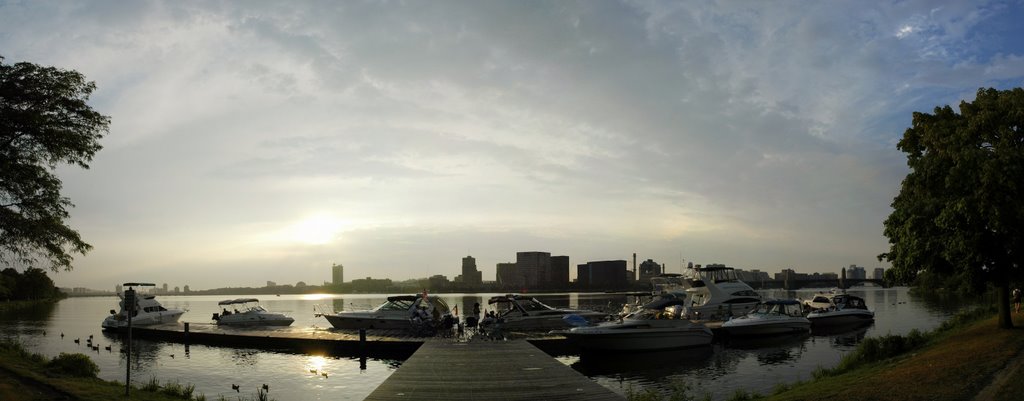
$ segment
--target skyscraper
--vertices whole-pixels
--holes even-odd
[[[475,259],[471,256],[467,256],[462,259],[462,282],[468,285],[478,285],[482,284],[482,272],[478,271],[476,266]]]
[[[516,265],[519,272],[523,277],[525,287],[546,287],[550,285],[551,279],[550,275],[551,265],[551,258],[549,252],[541,252],[534,251],[530,252],[517,252],[517,258]]]
[[[344,271],[343,265],[339,264],[332,264],[332,285],[340,285],[344,283],[343,276],[343,269]]]

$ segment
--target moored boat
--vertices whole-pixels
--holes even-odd
[[[424,321],[428,319],[433,322],[441,322],[443,318],[450,315],[449,307],[442,299],[436,296],[410,295],[388,296],[386,301],[372,310],[354,311],[344,311],[332,313],[325,313],[321,314],[337,329],[411,329],[413,325],[413,319],[423,315]]]
[[[589,322],[597,322],[606,319],[608,314],[594,311],[551,307],[532,297],[510,294],[502,296],[495,296],[488,300],[488,305],[493,305],[501,311],[494,316],[485,317],[479,324],[482,329],[487,330],[491,329],[533,331],[542,331],[566,328],[571,326],[562,319],[568,315],[576,315]]]
[[[219,314],[214,312],[213,318],[218,325],[229,326],[290,326],[294,321],[294,319],[281,313],[276,313],[268,311],[259,304],[259,300],[255,298],[242,298],[220,301],[218,305],[224,307],[223,312]],[[227,309],[233,307],[233,311]]]
[[[760,336],[786,334],[804,332],[810,329],[810,321],[804,317],[801,304],[795,300],[769,300],[758,305],[754,310],[743,316],[734,317],[723,323],[721,328],[732,336]]]
[[[806,315],[814,327],[839,326],[843,326],[865,324],[874,320],[874,312],[868,309],[864,300],[859,297],[847,294],[834,295],[830,300],[830,304],[826,307],[813,310]]]
[[[152,294],[136,294],[133,310],[131,314],[131,325],[135,327],[177,322],[185,311],[177,309],[168,309],[159,303]],[[101,327],[105,330],[114,330],[128,327],[129,314],[126,302],[124,293],[118,293],[119,301],[119,311],[111,310],[109,315],[101,322]],[[124,287],[151,286],[154,284],[138,283],[125,283]]]
[[[559,332],[584,350],[625,351],[646,351],[676,349],[709,345],[713,338],[713,332],[702,324],[689,321],[683,315],[684,300],[673,297],[665,297],[647,304],[640,310],[632,313],[617,321],[605,322],[593,326],[577,327]]]

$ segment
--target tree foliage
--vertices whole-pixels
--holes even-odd
[[[30,267],[44,265],[54,271],[70,270],[74,253],[85,255],[92,247],[82,240],[78,232],[67,225],[68,209],[73,206],[68,198],[61,195],[62,183],[54,171],[59,165],[70,164],[85,168],[100,148],[99,140],[108,130],[109,118],[93,110],[87,102],[96,85],[77,72],[23,62],[7,65],[0,56],[0,262],[8,266],[15,264]]]
[[[933,114],[914,112],[912,126],[906,130],[897,148],[907,154],[907,163],[911,170],[902,182],[901,190],[892,203],[893,211],[885,221],[885,235],[889,238],[890,250],[878,257],[893,263],[885,278],[896,283],[910,283],[922,272],[949,276],[956,275],[975,283],[989,283],[999,288],[1001,303],[1007,304],[1009,281],[1020,276],[1020,268],[1023,256],[1024,203],[1021,198],[1024,182],[1024,88],[1002,91],[989,88],[979,90],[974,102],[962,102],[958,114],[950,106],[936,107]],[[1008,308],[1000,307],[1000,326],[1011,326]]]

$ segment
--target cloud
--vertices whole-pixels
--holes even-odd
[[[454,272],[467,247],[485,267],[511,258],[518,249],[548,249],[580,260],[622,258],[635,251],[661,262],[712,261],[765,270],[782,267],[827,271],[852,263],[869,264],[886,247],[880,224],[906,170],[895,144],[914,112],[965,99],[982,85],[1019,85],[1024,78],[1024,49],[1018,42],[1020,4],[995,2],[944,4],[914,1],[886,4],[794,2],[769,4],[612,1],[573,3],[482,2],[470,5],[446,3],[170,3],[6,4],[0,7],[0,45],[9,61],[26,60],[80,70],[99,84],[93,105],[113,118],[113,127],[90,171],[62,170],[67,192],[75,203],[74,221],[98,249],[80,262],[83,270],[146,265],[153,275],[174,264],[231,270],[249,266],[270,276],[281,266],[294,266],[303,281],[316,282],[317,266],[343,262],[355,276],[386,274],[401,278]],[[324,212],[352,225],[324,244],[270,243],[267,237]],[[209,281],[210,287],[229,283],[227,275]],[[76,272],[59,280],[86,280]]]

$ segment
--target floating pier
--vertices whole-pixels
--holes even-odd
[[[623,400],[621,396],[605,388],[578,372],[554,359],[526,340],[494,341],[475,340],[464,342],[441,339],[432,339],[427,341],[374,391],[365,399],[370,400],[595,400]]]
[[[407,359],[423,344],[424,338],[410,336],[401,330],[372,330],[361,332],[356,330],[348,331],[340,331],[322,328],[298,328],[292,327],[270,328],[225,328],[214,324],[192,323],[176,323],[132,328],[132,334],[134,338],[190,344],[244,348],[252,348],[305,353],[325,353],[330,355],[384,359]]]

